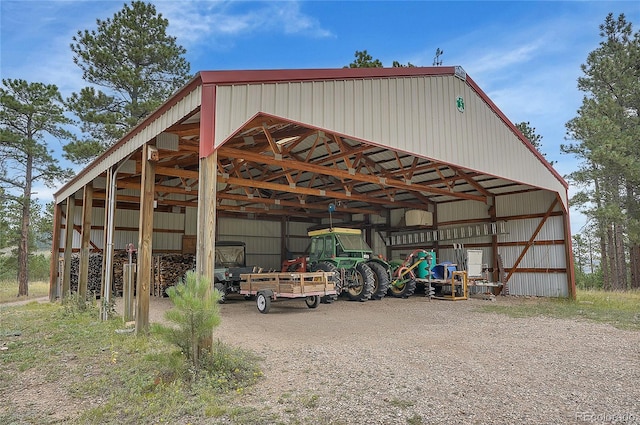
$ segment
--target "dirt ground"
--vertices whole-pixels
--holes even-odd
[[[254,412],[250,423],[313,424],[601,424],[619,423],[640,425],[640,332],[619,330],[609,325],[578,320],[543,317],[516,318],[482,311],[483,306],[541,302],[534,299],[498,296],[495,300],[440,301],[414,296],[408,299],[389,298],[361,303],[342,300],[313,309],[307,308],[303,300],[277,300],[268,314],[259,314],[254,301],[231,297],[221,308],[222,322],[213,335],[228,344],[252,350],[260,356],[264,379],[240,395],[237,408]],[[60,395],[56,386],[39,384],[41,377],[26,375],[20,379],[25,385],[13,395],[31,408],[51,410]],[[172,305],[170,299],[151,297],[150,322],[164,322],[164,314]],[[206,419],[203,424],[236,423],[226,416]],[[63,421],[74,413],[67,408],[48,418]],[[184,423],[196,424],[191,418]]]
[[[268,314],[259,314],[255,302],[232,297],[221,307],[222,321],[214,336],[227,343],[252,350],[262,357],[265,379],[244,395],[244,402],[283,423],[378,423],[382,424],[431,423],[505,423],[640,423],[640,332],[618,330],[609,325],[547,317],[516,318],[480,311],[482,306],[538,301],[509,297],[497,297],[496,302],[473,299],[465,301],[442,301],[416,296],[407,299],[388,298],[361,303],[342,300],[310,310],[301,299],[276,301]],[[172,306],[169,299],[151,298],[150,321],[162,321],[164,312]]]

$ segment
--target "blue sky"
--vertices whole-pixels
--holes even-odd
[[[461,65],[507,116],[513,122],[529,121],[542,138],[543,151],[563,176],[578,166],[573,158],[560,154],[560,144],[565,142],[565,123],[574,116],[583,99],[575,84],[588,53],[596,48],[600,40],[598,27],[610,11],[616,16],[623,12],[637,31],[640,24],[640,1],[531,1],[468,2],[396,1],[284,1],[280,2],[174,1],[153,1],[159,13],[169,20],[169,31],[186,50],[192,71],[227,69],[339,68],[352,62],[355,50],[365,50],[388,66],[395,60],[420,66],[432,66],[437,47],[443,50],[442,65]],[[84,86],[80,71],[74,64],[69,46],[76,31],[96,29],[96,19],[106,19],[122,8],[125,1],[24,1],[0,0],[0,77],[56,84],[65,97]],[[572,213],[572,231],[577,232],[584,224],[584,217]],[[51,198],[51,190],[39,187],[39,196]],[[51,147],[59,152],[60,146],[54,141]]]

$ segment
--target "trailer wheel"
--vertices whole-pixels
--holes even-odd
[[[226,289],[225,285],[219,282],[214,284],[214,288],[219,291],[220,295],[220,297],[218,301],[218,303],[223,304],[226,302]]]
[[[309,296],[305,298],[305,300],[307,307],[313,309],[317,308],[320,303],[320,297],[316,295],[312,296]]]
[[[265,314],[269,312],[271,303],[271,297],[261,292],[259,293],[258,293],[256,298],[257,306],[259,312]]]
[[[336,300],[340,294],[342,289],[342,283],[340,279],[340,274],[334,264],[327,262],[320,262],[310,267],[312,272],[318,271],[333,272],[334,274],[333,281],[336,292],[336,295],[330,295],[322,296],[321,302],[325,304],[329,304]]]
[[[373,270],[374,283],[374,287],[372,293],[372,299],[380,300],[385,296],[387,292],[389,287],[390,279],[389,275],[387,271],[383,265],[374,261],[371,261],[366,264]]]
[[[368,265],[364,263],[358,263],[354,269],[347,272],[351,274],[351,278],[346,292],[351,300],[359,301],[363,302],[368,300],[372,295],[374,284],[374,273]]]

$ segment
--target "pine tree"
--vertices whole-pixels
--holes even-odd
[[[73,122],[64,115],[62,98],[56,86],[9,79],[2,81],[4,88],[0,89],[0,164],[3,171],[0,175],[0,184],[4,188],[3,192],[5,201],[9,201],[13,206],[4,203],[4,207],[12,211],[19,209],[20,232],[18,244],[18,296],[28,295],[28,261],[33,208],[32,201],[32,187],[36,181],[41,181],[51,186],[71,176],[72,170],[61,168],[45,140],[45,136],[49,135],[62,140],[69,140],[73,136],[63,127]],[[10,174],[5,170],[11,170]]]
[[[600,27],[601,42],[598,47],[588,55],[586,63],[581,66],[584,75],[578,79],[578,88],[586,94],[577,116],[567,123],[568,137],[577,142],[562,146],[563,152],[574,155],[582,161],[580,169],[568,176],[581,190],[572,202],[582,207],[585,213],[595,221],[600,244],[605,289],[626,289],[630,279],[632,287],[640,287],[640,196],[640,123],[638,115],[640,108],[640,32],[633,34],[632,25],[622,13],[616,20],[610,13]]]
[[[155,110],[173,93],[190,79],[190,66],[183,56],[187,51],[176,43],[176,38],[167,35],[168,21],[156,12],[154,5],[140,1],[133,1],[111,18],[97,21],[97,30],[78,31],[71,45],[75,62],[82,71],[84,80],[91,85],[82,89],[79,93],[73,93],[67,101],[67,105],[80,119],[85,139],[68,144],[65,148],[67,158],[79,163],[90,161],[122,137],[125,133]]]

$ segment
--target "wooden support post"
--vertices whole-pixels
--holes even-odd
[[[217,159],[217,151],[214,151],[211,155],[200,160],[199,191],[197,236],[197,248],[196,267],[198,274],[208,279],[213,286],[214,278],[215,243],[216,221]]]
[[[568,295],[570,298],[575,300],[577,295],[575,274],[573,250],[572,249],[572,240],[569,217],[568,211],[563,208],[563,222],[564,228],[566,268],[568,291]]]
[[[492,277],[491,281],[495,282],[499,281],[498,260],[498,236],[496,231],[496,234],[493,234],[491,239],[492,263],[491,265],[493,270],[492,273]],[[490,217],[491,223],[497,223],[496,204],[496,200],[495,196],[489,198],[491,203],[488,212]],[[489,266],[489,264],[486,265]]]
[[[214,278],[215,246],[217,190],[217,151],[205,158],[200,158],[199,177],[199,187],[197,243],[196,269],[200,278],[206,279],[210,283],[208,291],[213,290]],[[204,338],[199,345],[203,350],[210,351],[212,346],[213,333],[208,338]]]
[[[144,144],[142,151],[141,194],[140,203],[138,254],[137,260],[138,268],[136,290],[136,335],[147,334],[149,327],[149,313],[150,289],[152,262],[152,246],[154,203],[155,167],[155,160],[150,160],[150,148],[149,144]]]
[[[50,302],[54,302],[58,295],[58,277],[60,272],[59,267],[59,256],[61,229],[61,206],[58,204],[54,204],[53,219],[52,248],[51,250],[50,267],[49,298]]]
[[[84,187],[83,202],[83,206],[81,236],[80,259],[78,285],[78,294],[79,302],[84,303],[87,297],[87,290],[89,266],[89,258],[90,254],[89,250],[92,219],[93,187],[91,182]]]
[[[65,298],[70,296],[70,287],[71,267],[73,244],[74,221],[75,207],[75,198],[73,194],[67,198],[65,228],[64,260],[64,267],[62,283],[62,290],[60,295],[63,302],[65,302]]]

